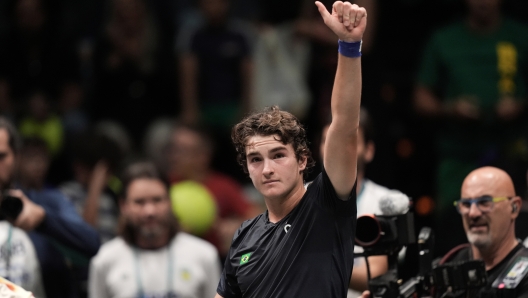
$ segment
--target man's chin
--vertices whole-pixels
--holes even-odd
[[[150,238],[155,238],[160,236],[164,234],[167,230],[168,229],[160,225],[158,226],[144,227],[140,227],[138,230],[139,234],[143,237]]]
[[[468,242],[474,246],[478,248],[484,248],[488,247],[491,243],[491,240],[488,234],[473,233],[469,232],[468,231],[467,236]]]

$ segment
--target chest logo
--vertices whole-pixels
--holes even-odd
[[[284,230],[287,234],[290,228],[291,228],[291,224],[287,224],[284,226]]]
[[[240,265],[244,265],[244,264],[248,263],[251,255],[251,253],[247,253],[247,254],[242,255],[240,261]]]

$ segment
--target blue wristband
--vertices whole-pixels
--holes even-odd
[[[338,46],[338,51],[341,55],[352,58],[360,57],[361,55],[361,49],[362,41],[354,42],[347,42],[340,40],[338,42],[339,48]]]

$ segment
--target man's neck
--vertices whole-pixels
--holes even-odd
[[[499,26],[501,21],[501,17],[499,13],[485,20],[481,20],[475,17],[470,17],[467,19],[467,23],[469,27],[471,30],[482,34],[486,34],[494,32]]]
[[[279,221],[291,212],[295,208],[302,198],[306,191],[301,181],[300,185],[296,186],[285,198],[265,198],[265,202],[268,210],[269,222],[275,223]]]
[[[481,259],[484,261],[486,270],[490,270],[498,264],[518,245],[518,241],[513,237],[508,237],[508,240],[502,242],[495,247],[491,247],[488,249],[480,249],[472,245],[471,247],[474,259]]]

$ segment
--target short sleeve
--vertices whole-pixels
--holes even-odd
[[[321,195],[321,201],[325,209],[338,216],[342,217],[346,217],[357,216],[357,194],[356,189],[357,179],[346,201],[339,198],[333,186],[331,181],[326,172],[325,169],[323,169],[320,176],[316,179],[320,179],[320,182],[314,181],[311,186],[319,186]]]

